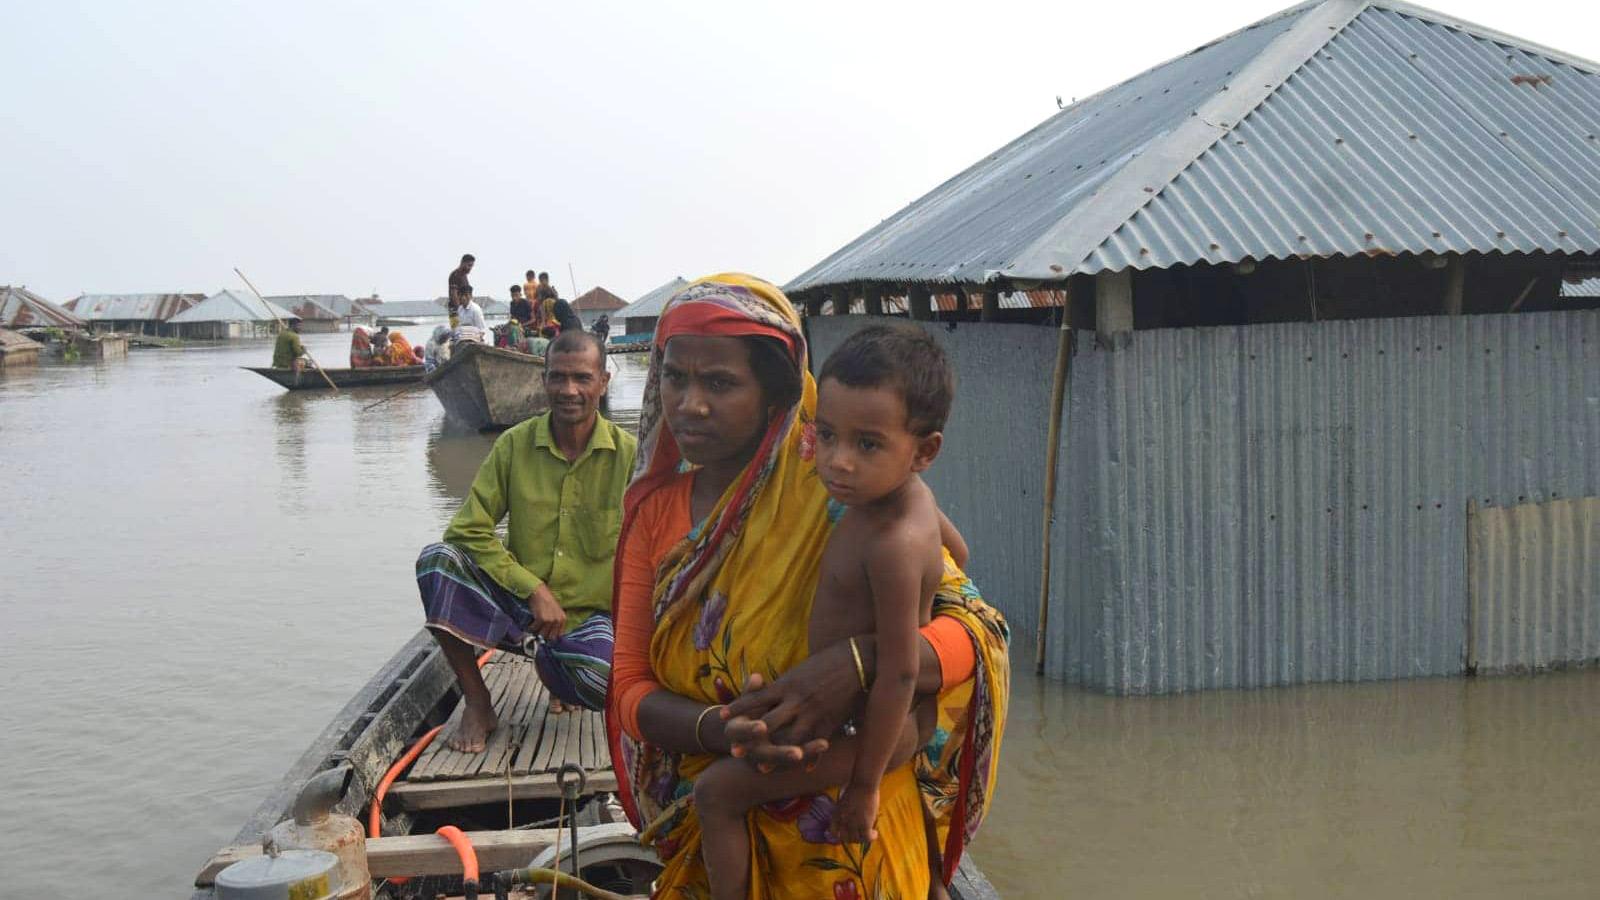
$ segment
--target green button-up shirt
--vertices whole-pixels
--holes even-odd
[[[545,583],[568,614],[569,630],[595,612],[611,611],[613,562],[620,528],[622,499],[635,460],[636,438],[601,416],[585,450],[571,463],[557,449],[547,413],[514,426],[501,435],[475,477],[472,488],[443,535],[444,541],[463,547],[483,571],[517,597],[528,597],[540,585]],[[496,533],[497,523],[509,515],[505,542]]]
[[[305,351],[301,337],[296,333],[287,329],[280,331],[275,342],[273,360],[272,364],[273,368],[286,369],[291,367],[295,359],[305,355]]]

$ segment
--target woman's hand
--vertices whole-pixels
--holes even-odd
[[[833,838],[844,844],[856,844],[877,841],[878,833],[875,827],[880,805],[879,785],[875,782],[862,785],[852,783],[845,787],[833,812],[830,828]]]
[[[743,694],[732,702],[724,714],[728,720],[726,734],[736,753],[762,766],[790,766],[811,761],[828,747],[827,739],[838,731],[855,709],[862,689],[848,644],[840,642],[822,650],[790,669],[769,686],[759,674],[750,675]]]
[[[724,735],[730,746],[731,755],[746,759],[765,772],[812,762],[829,747],[828,739],[818,736],[807,737],[808,732],[785,726],[785,730],[776,732],[768,721],[792,723],[796,703],[784,699],[784,679],[768,688],[760,674],[751,674],[745,685],[745,693],[728,705],[721,713],[725,721]],[[807,729],[814,727],[814,719],[807,717],[800,727]],[[779,743],[773,739],[777,733],[785,743]]]

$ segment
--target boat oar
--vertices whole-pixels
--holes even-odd
[[[284,322],[277,316],[272,306],[260,293],[245,275],[236,266],[234,270],[263,304],[281,328],[286,327]],[[338,389],[332,380],[302,344],[302,349],[307,359],[327,383],[334,392],[338,394]]]
[[[412,386],[408,386],[383,399],[367,405],[362,408],[362,411],[368,411],[392,401],[409,392]]]

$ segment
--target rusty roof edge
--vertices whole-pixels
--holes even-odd
[[[1139,156],[1129,161],[1073,214],[1055,225],[994,276],[1028,280],[1063,279],[1076,272],[1093,273],[1082,267],[1089,257],[1154,197],[1260,104],[1371,4],[1369,0],[1324,0],[1278,37],[1227,84],[1174,129],[1155,139]]]
[[[1515,47],[1523,51],[1547,57],[1553,61],[1586,71],[1591,74],[1600,74],[1600,63],[1577,55],[1540,44],[1426,7],[1403,0],[1371,0],[1370,6],[1423,20],[1496,43]]]

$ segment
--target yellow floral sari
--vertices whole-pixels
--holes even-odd
[[[802,399],[792,411],[772,422],[755,457],[702,524],[662,560],[652,600],[655,622],[650,653],[653,674],[666,690],[707,703],[732,700],[751,672],[775,678],[808,655],[807,624],[824,546],[841,509],[832,505],[813,469],[815,382],[805,373]],[[751,814],[752,897],[775,900],[925,898],[929,877],[924,808],[934,820],[947,882],[964,847],[982,820],[995,777],[1009,687],[1006,625],[947,556],[946,576],[935,601],[934,614],[958,617],[973,639],[977,662],[974,677],[939,696],[939,725],[924,752],[883,779],[877,842],[842,846],[826,836],[838,790],[764,806]],[[697,282],[669,301],[659,322],[642,406],[638,470],[625,498],[624,545],[639,502],[685,467],[663,418],[659,389],[662,349],[673,334],[760,335],[781,341],[803,374],[808,368],[798,317],[777,287],[745,275],[719,275]],[[624,804],[643,841],[655,846],[667,868],[657,883],[657,897],[702,897],[708,895],[691,784],[713,757],[672,753],[626,737],[613,710],[607,721]]]

